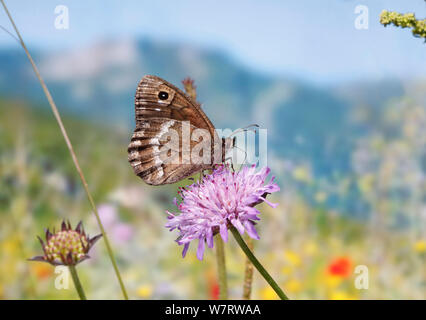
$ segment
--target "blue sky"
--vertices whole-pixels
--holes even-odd
[[[385,28],[378,23],[378,17],[383,8],[405,12],[414,11],[418,17],[426,18],[426,3],[422,0],[365,0],[300,0],[296,1],[274,0],[196,0],[164,1],[96,0],[84,1],[70,0],[16,1],[6,0],[10,10],[30,47],[51,50],[81,47],[106,38],[144,36],[163,41],[183,42],[199,46],[222,49],[236,60],[254,69],[270,73],[295,76],[319,83],[334,83],[348,80],[420,77],[426,74],[426,47],[422,40],[412,37],[410,31],[390,27]],[[54,10],[57,5],[65,5],[69,7],[70,30],[55,30],[54,25],[55,16]],[[356,5],[366,5],[369,10],[369,30],[358,30],[353,26],[356,16],[354,12]],[[0,32],[0,47],[17,46],[9,36]],[[11,29],[4,12],[0,12],[0,24]]]

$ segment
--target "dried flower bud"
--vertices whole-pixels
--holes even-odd
[[[196,92],[196,87],[194,83],[194,80],[188,77],[182,81],[182,83],[184,86],[185,91],[195,102],[196,100],[197,95]]]
[[[74,231],[71,227],[70,223],[63,221],[59,232],[55,233],[54,229],[52,234],[48,228],[45,233],[46,243],[39,237],[38,237],[45,255],[41,256],[37,256],[28,260],[35,261],[40,261],[47,262],[53,265],[75,265],[89,258],[88,253],[93,245],[102,236],[100,234],[92,238],[85,234],[81,221],[77,226]]]

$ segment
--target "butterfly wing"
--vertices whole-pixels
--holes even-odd
[[[214,126],[203,111],[198,103],[193,100],[181,90],[164,80],[156,76],[148,75],[143,77],[138,86],[135,97],[135,104],[136,126],[139,122],[143,122],[150,118],[160,118],[187,121],[197,128],[207,129],[214,138],[215,131]]]
[[[128,148],[128,159],[136,174],[148,184],[153,185],[160,185],[174,183],[202,170],[212,168],[211,160],[206,161],[201,157],[195,159],[192,152],[204,149],[210,154],[212,148],[209,139],[192,140],[181,136],[186,132],[191,137],[196,130],[202,130],[184,121],[161,118],[151,118],[139,123],[134,132]]]

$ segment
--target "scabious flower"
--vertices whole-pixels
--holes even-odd
[[[228,228],[232,225],[242,234],[246,231],[251,238],[260,239],[254,226],[260,213],[254,206],[262,202],[267,202],[272,208],[277,206],[266,200],[266,195],[280,190],[273,177],[270,181],[265,181],[271,170],[266,167],[257,172],[255,166],[245,167],[241,171],[234,172],[224,165],[218,167],[209,175],[205,177],[202,182],[195,183],[185,188],[180,188],[179,194],[182,199],[180,205],[175,198],[174,203],[180,211],[179,215],[167,211],[169,220],[165,226],[171,230],[177,229],[180,234],[176,243],[184,246],[182,256],[185,257],[191,241],[198,240],[197,258],[202,261],[206,243],[209,248],[213,248],[213,236],[218,233],[226,243],[228,239]]]
[[[45,233],[46,243],[39,237],[38,237],[45,255],[41,256],[37,256],[28,260],[35,261],[40,261],[49,263],[53,265],[75,265],[89,258],[88,253],[97,240],[102,236],[100,234],[92,238],[85,234],[81,221],[77,226],[74,231],[71,227],[70,223],[63,221],[59,232],[55,232],[54,229],[52,234],[48,228]]]

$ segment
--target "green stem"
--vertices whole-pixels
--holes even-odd
[[[112,249],[98,213],[95,203],[91,194],[86,180],[77,158],[73,147],[62,121],[60,114],[52,97],[35,63],[26,46],[16,25],[3,0],[0,0],[9,19],[18,37],[19,42],[26,54],[41,85],[47,99],[63,136],[71,156],[77,172],[78,172],[89,201],[94,213],[105,243],[107,250],[109,256],[124,297],[127,301],[129,299],[117,265]]]
[[[80,281],[78,276],[77,271],[74,265],[69,265],[69,270],[71,274],[76,290],[81,300],[87,300],[87,299]]]
[[[252,289],[253,275],[253,265],[248,257],[246,257],[245,270],[244,276],[243,295],[243,299],[246,300],[250,300],[251,296]],[[251,237],[247,236],[244,238],[246,239],[246,243],[248,247],[252,252],[253,250],[253,240]]]
[[[228,291],[227,282],[226,269],[225,252],[224,243],[219,233],[215,238],[216,238],[216,256],[218,272],[219,294],[219,299],[222,300],[227,300],[228,298]]]
[[[286,295],[271,276],[261,264],[248,247],[237,230],[232,226],[230,229],[235,239],[243,251],[251,262],[256,268],[276,293],[282,300],[287,300],[289,299]]]

